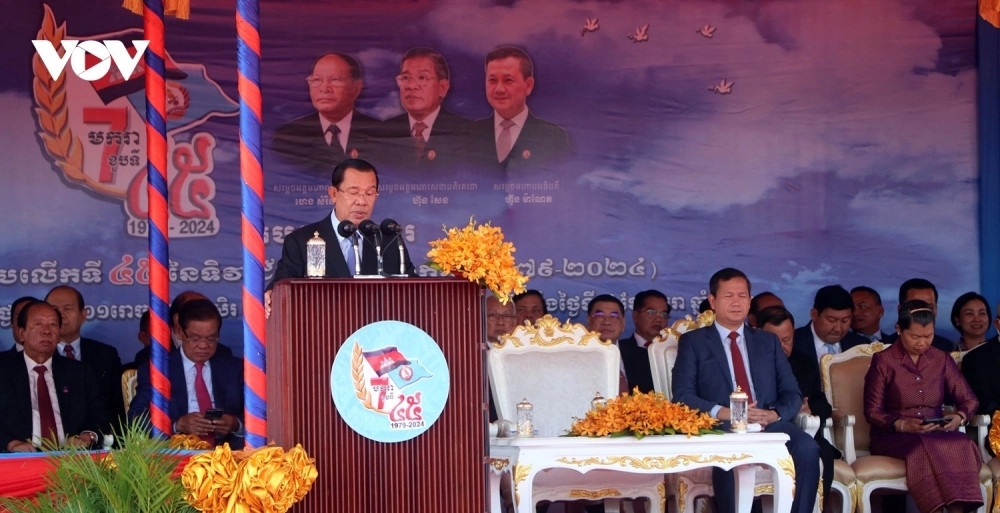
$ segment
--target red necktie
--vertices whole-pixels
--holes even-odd
[[[204,362],[199,362],[194,364],[196,368],[195,387],[195,391],[199,409],[201,413],[205,413],[209,409],[213,407],[211,396],[203,377],[203,372]],[[213,433],[202,438],[212,446],[215,446],[215,437]]]
[[[412,138],[413,136],[416,152],[416,156],[418,161],[423,158],[426,144],[423,134],[428,127],[424,122],[418,121],[414,123],[412,130]]]
[[[630,392],[626,375],[624,371],[620,371],[619,378],[619,395],[623,394],[629,394]]]
[[[737,385],[747,393],[748,399],[748,403],[752,403],[753,399],[749,381],[746,370],[742,353],[737,343],[738,333],[734,331],[729,333],[728,337],[730,341],[730,347],[732,355],[733,369],[735,378]]]
[[[74,350],[72,345],[67,344],[64,348],[64,356],[69,359],[76,360],[75,350]]]
[[[54,412],[49,392],[49,388],[44,376],[47,369],[44,365],[39,365],[33,368],[37,374],[37,384],[36,388],[40,425],[41,438],[53,441],[58,441],[58,434]]]

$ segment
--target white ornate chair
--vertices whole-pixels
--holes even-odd
[[[498,416],[502,419],[516,421],[516,404],[526,398],[533,406],[533,421],[538,437],[555,437],[563,435],[570,429],[574,417],[582,417],[589,410],[596,391],[608,399],[618,394],[620,358],[619,349],[610,341],[601,341],[598,333],[588,331],[584,325],[570,322],[560,325],[557,318],[547,315],[537,321],[535,326],[517,326],[512,333],[501,338],[488,353],[488,372]],[[665,489],[663,475],[637,474],[600,469],[582,473],[565,469],[550,469],[536,475],[533,487],[534,501],[551,500],[604,499],[606,511],[617,511],[622,498],[649,498],[649,513],[663,513]]]
[[[872,511],[871,497],[875,490],[887,489],[905,493],[907,489],[905,478],[905,464],[903,460],[886,456],[872,456],[868,450],[870,426],[864,415],[864,382],[873,354],[890,346],[879,342],[852,347],[840,354],[824,355],[821,360],[821,372],[824,391],[834,409],[834,440],[857,477],[851,493],[855,496],[857,512],[867,513]],[[985,504],[989,504],[992,497],[992,476],[988,467],[984,464],[980,474],[980,482]]]

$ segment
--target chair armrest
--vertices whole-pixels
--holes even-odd
[[[988,441],[987,439],[991,423],[991,416],[983,414],[981,415],[973,415],[969,420],[968,426],[966,428],[966,433],[970,439],[974,440],[982,455],[984,462],[989,461],[992,457],[987,449]]]
[[[846,414],[835,409],[832,416],[835,434],[835,444],[841,451],[844,455],[846,461],[850,464],[856,460],[857,456],[855,446],[854,427],[856,420],[854,415],[850,414]]]
[[[801,413],[796,414],[795,423],[806,433],[814,437],[820,428],[820,419],[818,416],[805,414],[800,412]]]

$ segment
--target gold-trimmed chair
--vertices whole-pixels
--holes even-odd
[[[132,400],[136,394],[137,388],[137,369],[128,369],[123,371],[121,378],[122,395],[125,409],[125,411],[128,411]]]
[[[574,417],[582,418],[591,407],[591,402],[597,392],[608,398],[618,395],[620,359],[619,349],[612,341],[602,341],[598,333],[588,331],[584,325],[570,322],[562,324],[554,317],[546,315],[533,326],[522,325],[493,345],[488,354],[488,372],[495,405],[500,419],[516,421],[516,404],[526,398],[533,406],[533,421],[538,437],[555,437],[563,435],[570,429]],[[649,513],[664,512],[664,479],[662,474],[640,474],[598,469],[583,473],[567,469],[549,469],[536,474],[533,485],[534,502],[563,500],[570,501],[586,498],[603,499],[606,511],[618,511],[622,499],[645,498],[649,500]]]
[[[855,485],[850,491],[856,502],[856,510],[860,513],[872,512],[871,497],[876,490],[891,490],[901,493],[907,493],[905,464],[903,460],[886,456],[871,455],[868,448],[870,427],[864,414],[864,393],[865,379],[873,354],[890,347],[880,341],[856,346],[838,354],[824,355],[821,360],[821,373],[824,391],[834,410],[833,420],[835,445],[841,450],[856,475]],[[983,464],[979,477],[985,505],[989,505],[993,494],[992,476],[988,467]],[[985,512],[986,506],[978,511]]]

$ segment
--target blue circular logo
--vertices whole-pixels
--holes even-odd
[[[434,424],[444,409],[450,389],[450,375],[446,360],[438,344],[426,333],[418,327],[400,321],[381,321],[364,326],[350,336],[338,351],[331,370],[330,383],[332,395],[337,411],[352,429],[368,439],[388,443],[409,440],[423,433]]]

